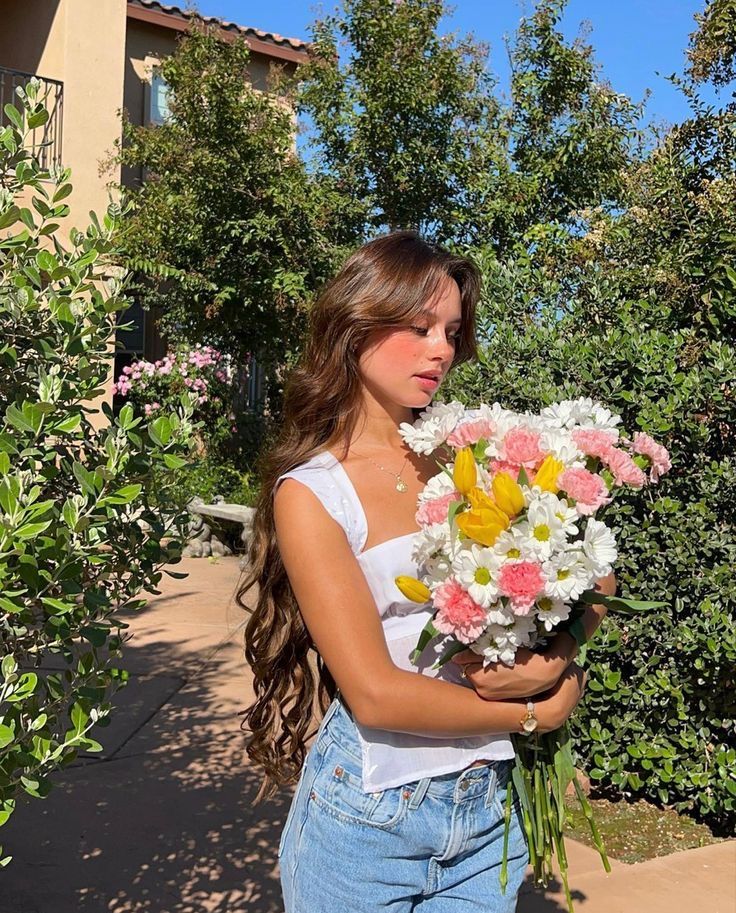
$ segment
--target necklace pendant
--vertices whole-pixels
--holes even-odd
[[[397,478],[396,490],[403,493],[407,491],[408,487],[406,483],[401,478]]]

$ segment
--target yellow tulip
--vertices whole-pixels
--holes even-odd
[[[427,586],[418,579],[408,576],[400,575],[395,578],[395,582],[398,589],[410,600],[414,602],[421,603],[427,602],[431,597],[431,592]]]
[[[508,517],[498,506],[488,494],[475,485],[468,493],[467,497],[471,504],[472,510],[486,512],[490,514],[492,522],[505,528],[509,525]]]
[[[473,485],[466,494],[467,499],[470,503],[472,508],[477,510],[482,509],[489,509],[494,506],[494,502],[488,494],[480,487]]]
[[[458,451],[455,460],[453,470],[453,481],[457,489],[464,497],[472,487],[476,485],[477,477],[477,471],[475,459],[471,448],[467,446]]]
[[[494,505],[494,510],[482,508],[469,510],[457,515],[455,519],[457,526],[465,535],[486,546],[492,546],[501,534],[509,525],[509,518]]]
[[[500,471],[494,477],[492,483],[492,488],[496,504],[506,514],[511,518],[519,514],[525,506],[524,496],[522,490],[516,481],[506,471]]]
[[[564,463],[556,459],[552,454],[548,454],[545,458],[536,474],[534,481],[534,485],[539,486],[542,490],[551,492],[556,494],[559,490],[559,486],[557,482],[558,477],[564,468]]]

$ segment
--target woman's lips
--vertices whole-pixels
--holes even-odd
[[[420,386],[424,389],[428,391],[433,391],[438,387],[439,383],[439,378],[433,378],[421,375],[414,375],[419,382]]]

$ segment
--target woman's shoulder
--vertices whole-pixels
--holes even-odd
[[[273,488],[273,495],[283,480],[290,478],[295,479],[311,490],[331,517],[343,528],[354,551],[360,550],[365,534],[362,512],[357,508],[353,494],[340,471],[340,464],[336,457],[327,450],[323,450],[278,476]]]
[[[287,478],[295,478],[302,481],[307,480],[314,482],[322,478],[326,482],[331,476],[330,471],[336,460],[328,451],[323,450],[280,474],[276,479],[274,485],[274,494],[281,481]]]

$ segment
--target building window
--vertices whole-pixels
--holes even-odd
[[[116,339],[117,343],[114,358],[114,381],[117,382],[125,367],[144,356],[147,324],[146,313],[138,302],[133,300],[129,308],[124,311],[118,313],[118,326],[116,332]],[[116,393],[113,397],[113,410],[116,415],[122,407],[128,399]],[[126,330],[122,325],[130,325]]]
[[[153,66],[151,74],[150,107],[149,114],[149,122],[153,124],[160,125],[166,122],[170,117],[170,112],[168,101],[170,89],[163,77],[159,67]]]

